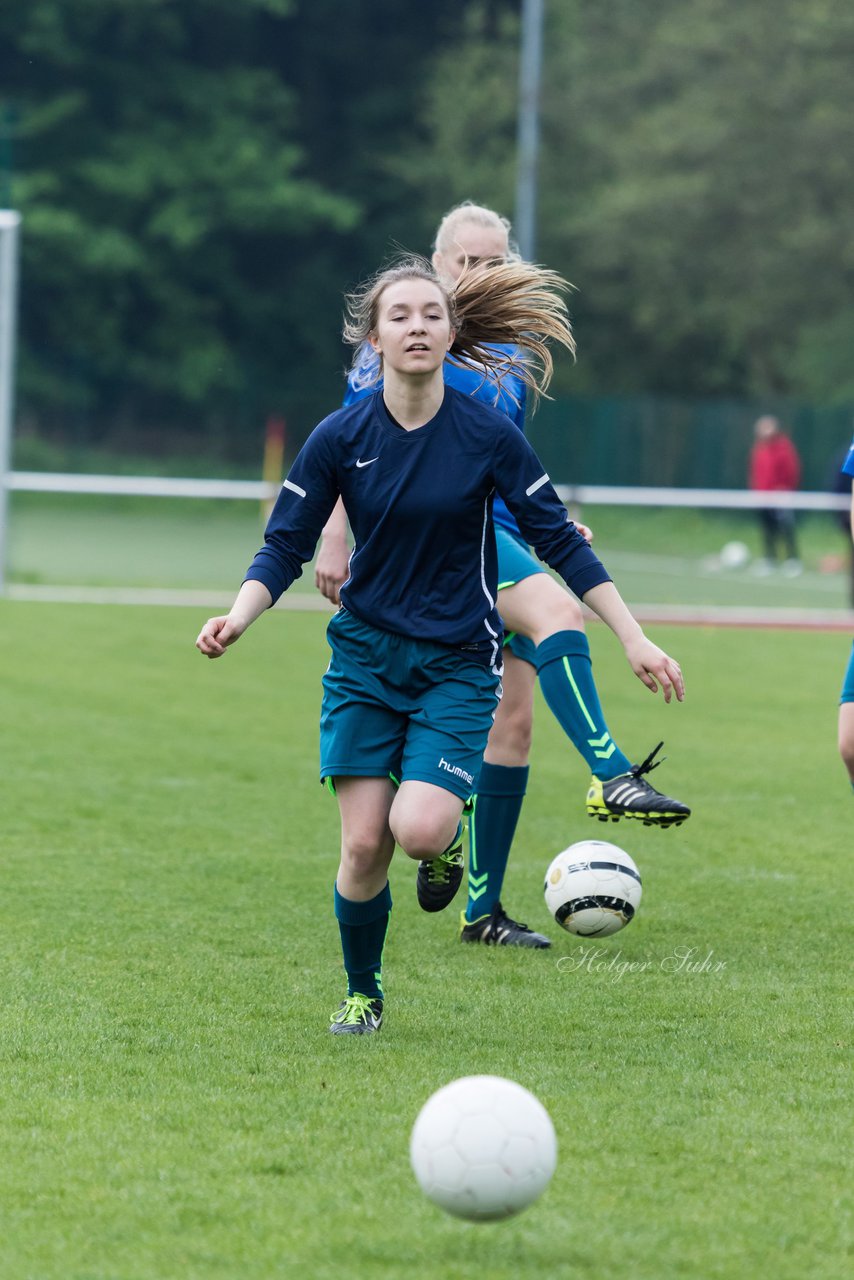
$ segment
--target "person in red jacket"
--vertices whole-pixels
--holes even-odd
[[[778,418],[765,414],[757,420],[754,427],[755,442],[750,454],[749,477],[749,489],[759,493],[795,491],[799,486],[801,469],[799,455],[792,441],[782,428]],[[802,570],[797,548],[794,510],[788,507],[758,506],[757,512],[759,518],[765,559],[759,562],[759,570],[770,571],[776,563],[778,546],[782,546],[784,554],[783,571],[793,576]]]

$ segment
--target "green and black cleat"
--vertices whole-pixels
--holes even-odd
[[[383,1017],[383,999],[372,998],[359,994],[355,994],[346,998],[332,1015],[330,1019],[329,1031],[333,1034],[363,1035],[376,1033],[381,1028]]]
[[[468,943],[479,943],[491,946],[510,946],[543,949],[549,948],[552,944],[547,937],[530,929],[527,925],[513,920],[507,916],[499,901],[491,912],[472,922],[467,922],[464,911],[461,916],[461,926],[460,941]]]
[[[419,905],[426,912],[437,912],[446,908],[454,898],[463,879],[464,865],[463,845],[465,830],[463,826],[457,841],[444,853],[435,859],[421,861],[418,868],[416,889]]]
[[[643,776],[662,763],[653,761],[664,743],[659,743],[642,764],[633,766],[630,771],[604,781],[593,776],[587,794],[587,814],[602,821],[617,821],[622,818],[641,820],[646,825],[654,825],[662,828],[681,825],[691,814],[691,809],[682,802],[656,791]]]

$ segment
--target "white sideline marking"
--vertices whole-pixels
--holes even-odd
[[[184,589],[89,587],[10,584],[6,586],[5,598],[13,601],[78,604],[106,604],[216,608],[230,609],[235,597],[235,591],[223,592],[212,589]],[[335,607],[318,594],[292,592],[281,597],[274,607],[296,611],[334,611]]]
[[[854,610],[831,610],[701,605],[630,604],[633,614],[643,623],[737,627],[768,627],[854,632]],[[167,589],[88,587],[9,584],[4,598],[11,601],[55,603],[227,608],[233,603],[234,591],[220,592],[213,589]],[[282,610],[332,613],[336,608],[318,593],[290,592],[281,597],[274,607]],[[600,621],[586,608],[585,617],[592,622]]]

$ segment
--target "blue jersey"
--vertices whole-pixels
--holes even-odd
[[[265,584],[274,600],[300,575],[339,496],[343,498],[355,539],[348,578],[340,590],[342,605],[363,621],[390,632],[464,648],[489,664],[497,659],[503,626],[497,608],[497,559],[492,512],[493,494],[500,493],[540,558],[556,570],[579,597],[610,577],[572,522],[527,440],[506,415],[448,386],[436,417],[415,430],[404,430],[389,415],[380,392],[332,414],[315,428],[294,462],[268,522],[264,543],[246,575]]]
[[[446,358],[443,368],[444,384],[477,398],[506,414],[524,434],[525,429],[527,388],[525,382],[511,368],[498,383],[485,367],[469,363],[461,366]],[[349,374],[343,403],[346,407],[375,392],[383,384],[379,374],[379,358],[368,343],[360,351],[360,362]],[[504,528],[519,537],[519,528],[501,496],[496,494],[493,505],[494,524]],[[518,361],[523,358],[517,347],[505,344],[490,344],[489,349],[502,353],[509,361]]]
[[[853,440],[841,469],[843,474],[844,474],[854,477],[854,442]]]

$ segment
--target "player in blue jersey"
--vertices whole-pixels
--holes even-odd
[[[840,754],[848,772],[852,788],[854,790],[854,645],[852,645],[841,694],[838,725],[838,742]],[[850,478],[854,477],[854,440],[842,467],[842,473]],[[854,537],[854,487],[851,500],[850,518],[852,539]],[[854,479],[850,481],[854,486]]]
[[[461,811],[477,784],[484,750],[500,695],[502,626],[496,603],[498,571],[492,515],[493,493],[501,493],[530,545],[619,637],[632,669],[650,690],[682,700],[685,687],[679,665],[646,637],[592,550],[571,521],[525,437],[503,413],[443,384],[443,363],[447,352],[499,374],[502,358],[483,344],[509,342],[532,357],[518,371],[530,388],[546,388],[552,367],[547,339],[574,346],[558,275],[527,263],[484,266],[465,273],[450,292],[425,260],[412,260],[386,270],[349,299],[345,337],[356,349],[367,339],[380,358],[384,386],[367,399],[331,414],[311,433],[284,482],[259,550],[228,614],[208,619],[195,642],[205,656],[218,659],[302,572],[339,497],[343,498],[356,537],[347,581],[327,632],[332,654],[323,682],[319,773],[333,785],[341,818],[341,856],[333,895],[349,989],[329,1025],[335,1034],[372,1034],[383,1018],[382,955],[392,906],[387,873],[396,843],[419,864],[418,877],[436,910],[449,903],[462,877]],[[427,881],[426,870],[438,859],[446,874]]]
[[[635,818],[662,826],[678,824],[690,815],[689,807],[655,790],[643,775],[653,766],[651,757],[634,767],[609,732],[595,685],[582,612],[577,602],[545,571],[520,536],[518,525],[502,499],[496,496],[493,507],[499,570],[499,609],[508,632],[505,647],[504,693],[489,740],[470,820],[470,848],[467,904],[461,918],[460,935],[462,941],[544,948],[550,945],[548,938],[508,916],[500,903],[504,877],[527,785],[532,732],[534,688],[538,678],[548,706],[592,772],[587,794],[588,814],[604,819]],[[510,223],[493,210],[467,202],[446,213],[437,231],[433,264],[445,281],[456,282],[467,267],[481,260],[519,260],[510,240]],[[498,384],[482,367],[464,367],[445,360],[444,382],[502,410],[525,432],[526,385],[512,367]],[[347,517],[340,502],[323,533],[314,576],[320,591],[335,603],[348,571]],[[373,392],[378,377],[376,353],[367,345],[349,378],[344,403],[348,405]],[[503,353],[512,361],[513,349],[506,346]]]

